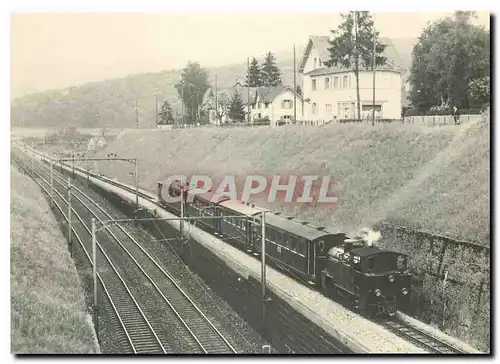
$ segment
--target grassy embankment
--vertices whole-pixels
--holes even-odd
[[[211,129],[132,131],[120,135],[101,155],[112,152],[124,157],[139,157],[140,185],[154,191],[158,181],[167,175],[205,173],[214,176],[229,174],[244,175],[259,172],[267,174],[303,174],[314,173],[332,176],[339,201],[337,205],[328,207],[305,205],[280,204],[268,205],[266,201],[254,201],[259,204],[328,227],[332,230],[351,231],[382,220],[401,223],[405,226],[489,244],[489,130],[484,126],[477,125],[454,127],[429,128],[413,125],[379,125],[372,128],[365,125],[332,125],[318,128],[284,127],[274,129],[242,128],[227,130]],[[104,173],[114,175],[120,180],[133,183],[133,177],[129,175],[131,167],[125,164],[102,163],[100,168]]]
[[[86,310],[83,291],[75,267],[67,249],[66,240],[53,216],[47,201],[43,196],[37,184],[28,177],[19,172],[17,168],[11,166],[11,352],[18,354],[53,354],[84,354],[97,353],[99,349],[95,339],[93,324]]]
[[[253,200],[257,204],[326,227],[331,231],[356,232],[360,227],[370,226],[382,221],[396,223],[408,227],[489,245],[490,236],[489,223],[489,124],[477,124],[433,128],[414,125],[336,125],[322,127],[238,128],[229,130],[211,129],[130,131],[122,134],[100,154],[115,153],[122,157],[138,157],[140,161],[139,173],[141,186],[154,191],[158,180],[172,174],[245,175],[256,173],[273,174],[316,174],[332,176],[340,203],[334,206],[297,205],[278,203],[271,205],[263,200]],[[385,236],[382,242],[411,256],[412,268],[415,273],[415,296],[422,307],[438,308],[447,315],[444,320],[424,309],[417,316],[486,351],[489,334],[489,299],[489,265],[486,259],[472,255],[467,251],[446,251],[441,265],[436,262],[440,253],[439,243],[424,242],[417,237],[410,235],[393,238]],[[103,172],[125,182],[133,183],[132,166],[115,163],[102,163],[99,168]],[[446,271],[448,280],[461,282],[443,290],[441,282]],[[480,281],[485,276],[481,295]]]

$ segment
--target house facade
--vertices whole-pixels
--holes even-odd
[[[300,63],[298,72],[303,74],[303,83],[302,87],[305,100],[304,119],[309,120],[326,122],[357,118],[356,78],[353,70],[334,66],[326,66],[331,56],[327,48],[331,47],[328,36],[311,36]],[[361,113],[362,119],[371,119],[373,106],[375,104],[375,117],[381,119],[401,119],[402,107],[402,69],[399,65],[399,55],[389,39],[380,39],[386,46],[385,55],[388,60],[385,65],[375,68],[375,103],[373,101],[373,70],[359,70],[359,82]]]
[[[106,147],[108,143],[106,138],[104,136],[100,136],[98,137],[94,137],[90,139],[87,145],[87,150],[92,151]]]
[[[293,88],[288,86],[262,87],[244,87],[241,82],[237,81],[233,88],[218,90],[218,96],[222,97],[222,93],[230,99],[235,92],[239,93],[243,103],[246,116],[246,120],[248,120],[248,112],[250,112],[250,122],[257,121],[268,118],[270,122],[270,126],[276,126],[291,123],[294,117],[294,100],[297,104],[296,109],[296,114],[297,120],[301,120],[304,114],[303,109],[303,100],[301,96],[293,91]],[[214,91],[211,87],[205,94],[204,100],[209,106],[209,119],[210,123],[217,124],[216,115],[214,108]],[[223,115],[222,122],[225,123],[229,121],[227,115]]]

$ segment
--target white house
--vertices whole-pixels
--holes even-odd
[[[297,104],[295,112],[297,120],[303,120],[303,100],[301,96],[293,91],[293,87],[287,86],[263,87],[246,87],[242,86],[241,82],[237,81],[235,85],[229,89],[218,90],[219,98],[223,92],[227,97],[231,98],[234,92],[238,92],[243,102],[246,113],[250,112],[250,122],[268,118],[270,122],[270,126],[276,126],[292,122],[294,115],[294,100]],[[205,94],[204,101],[212,108],[209,113],[209,119],[211,123],[217,123],[213,106],[214,91],[211,87]],[[222,121],[224,123],[228,121],[227,114]]]
[[[104,148],[108,144],[107,140],[104,136],[100,136],[98,137],[94,137],[90,139],[87,146],[87,150],[92,151],[96,150],[97,149]]]
[[[327,122],[333,120],[351,119],[357,117],[357,102],[355,74],[353,70],[335,66],[331,67],[326,66],[331,56],[327,48],[331,48],[328,36],[311,36],[300,63],[298,72],[303,74],[303,92],[306,103],[304,119],[309,120]],[[387,61],[385,65],[375,69],[375,108],[376,118],[391,119],[400,119],[402,110],[402,69],[399,65],[399,56],[391,41],[385,38],[379,39],[386,45],[385,54]],[[369,70],[359,70],[359,80],[361,113],[362,119],[371,118],[373,106],[373,72]]]

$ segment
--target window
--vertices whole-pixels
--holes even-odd
[[[344,88],[348,88],[348,76],[346,75],[347,76],[343,76],[343,83],[342,87]]]
[[[405,269],[406,267],[406,260],[405,256],[401,255],[399,255],[397,259],[397,268],[400,269]]]
[[[371,119],[373,116],[373,105],[369,104],[363,104],[362,107],[362,118],[365,119]],[[380,105],[375,105],[375,118],[380,118],[382,114],[382,105],[378,104]]]
[[[282,103],[282,108],[285,109],[291,109],[292,107],[292,100],[283,100]]]
[[[305,239],[301,239],[299,245],[299,253],[306,255],[307,253],[307,240]]]
[[[269,103],[267,102],[266,101],[265,106],[266,109],[269,108]]]
[[[316,79],[313,79],[312,82],[312,91],[316,91]]]
[[[314,58],[313,61],[313,68],[316,69],[317,59],[318,58]]]
[[[338,82],[339,77],[337,76],[335,76],[333,80],[333,88],[336,89],[339,87]]]
[[[373,258],[369,258],[365,261],[367,261],[367,270],[369,271],[373,271],[375,267],[375,263]]]
[[[284,114],[283,119],[288,120],[292,119],[291,118],[291,116],[289,115],[285,115]]]
[[[261,109],[262,105],[262,104],[259,100],[258,105],[258,109]]]
[[[316,103],[313,103],[312,106],[312,113],[314,116],[317,112],[317,107]]]
[[[332,105],[330,104],[326,104],[326,113],[327,113],[331,114],[332,112]]]
[[[325,89],[329,89],[330,81],[330,80],[327,76],[325,79]]]

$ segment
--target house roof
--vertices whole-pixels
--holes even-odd
[[[258,95],[262,102],[273,102],[275,98],[285,91],[290,90],[293,94],[294,92],[294,91],[292,87],[285,85],[279,85],[281,86],[269,87],[259,87],[258,90]],[[297,96],[300,99],[302,99],[301,95],[295,92]]]
[[[324,67],[316,69],[306,73],[305,74],[309,76],[315,76],[329,74],[340,73],[348,71],[351,71],[351,69],[342,68],[340,67],[333,66],[331,67]],[[384,71],[401,73],[401,70],[390,66],[390,65],[386,64],[386,65],[380,67],[376,67],[377,72],[378,71]],[[360,69],[361,72],[365,69]],[[369,72],[372,69],[368,69]]]
[[[329,36],[310,36],[310,38],[299,65],[298,72],[302,74],[311,50],[314,45],[322,62],[327,62],[330,58],[330,53],[327,48],[331,48],[329,40],[330,40]],[[378,69],[387,69],[399,71],[404,69],[402,60],[398,52],[390,38],[382,37],[378,39],[387,46],[384,51],[384,55],[387,59],[386,65]]]
[[[293,88],[289,86],[285,85],[276,86],[250,87],[250,88],[243,86],[237,84],[231,88],[226,88],[218,90],[219,94],[223,92],[227,94],[230,98],[238,85],[240,94],[243,104],[248,105],[248,96],[250,96],[250,104],[255,104],[257,97],[263,102],[273,102],[275,98],[287,89],[293,92]],[[204,99],[205,99],[213,95],[213,90],[211,87],[205,92]],[[302,98],[298,93],[297,96],[300,100]]]

